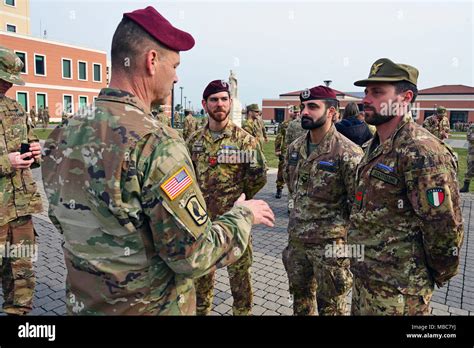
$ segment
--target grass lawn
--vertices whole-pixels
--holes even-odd
[[[36,128],[33,131],[36,136],[41,140],[46,140],[50,134],[53,130],[54,129]]]
[[[467,170],[467,149],[459,148],[455,148],[453,149],[458,155],[458,166],[459,164],[458,173],[458,178],[459,186],[462,187],[464,182],[464,177]],[[472,180],[470,184],[470,191],[474,191],[474,180]]]
[[[269,136],[269,140],[266,144],[265,142],[263,146],[264,155],[267,161],[267,165],[268,167],[277,168],[278,166],[278,159],[275,155],[274,150],[274,142],[275,144],[274,136]]]

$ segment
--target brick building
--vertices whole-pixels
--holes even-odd
[[[76,112],[82,107],[92,104],[100,89],[107,86],[107,56],[106,52],[65,44],[9,32],[0,32],[0,45],[13,49],[25,65],[22,72],[22,77],[25,82],[25,86],[14,86],[7,92],[7,96],[17,100],[28,111],[34,105],[36,109],[48,107],[52,121],[59,121],[64,110],[68,115]]]

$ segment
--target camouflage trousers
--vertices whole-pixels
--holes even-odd
[[[251,315],[253,300],[253,293],[251,283],[251,267],[253,259],[253,254],[252,241],[250,240],[247,248],[240,258],[233,264],[227,267],[231,291],[234,300],[232,308],[233,315]],[[215,273],[214,271],[194,280],[196,291],[196,315],[208,315],[212,307],[214,293]]]
[[[426,315],[430,315],[430,303],[433,289],[428,289],[422,292],[427,295],[413,295],[403,294],[397,289],[384,283],[376,282],[369,282],[355,277],[353,291],[352,300],[351,315],[386,315],[405,316]]]
[[[282,155],[281,157],[278,164],[278,170],[276,184],[277,189],[281,189],[283,188],[285,183],[284,180],[283,176],[284,164],[284,160]]]
[[[350,261],[346,258],[324,258],[324,247],[317,245],[306,245],[300,242],[290,240],[288,245],[283,251],[282,259],[289,279],[289,290],[292,297],[294,315],[347,315],[346,297],[352,285],[352,274],[350,271]]]
[[[472,180],[470,179],[474,178],[474,144],[472,144],[469,142],[468,146],[467,165],[467,171],[465,175],[465,180]]]
[[[3,309],[6,314],[23,315],[29,313],[32,309],[32,304],[35,285],[36,284],[32,261],[30,257],[2,257],[8,256],[7,251],[8,247],[11,253],[14,249],[19,250],[18,246],[33,246],[35,242],[35,235],[31,216],[25,216],[17,219],[7,224],[0,227],[0,260],[2,261],[0,267],[0,276],[2,279],[2,285],[4,298]]]

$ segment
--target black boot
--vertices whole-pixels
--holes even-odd
[[[282,196],[282,190],[281,188],[277,188],[277,192],[276,193],[275,198],[280,199]]]
[[[464,185],[460,190],[460,192],[469,192],[469,190],[470,180],[464,180]]]

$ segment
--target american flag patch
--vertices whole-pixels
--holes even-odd
[[[184,191],[191,185],[193,181],[191,177],[185,167],[183,167],[167,180],[160,186],[170,199],[173,200],[180,194]]]

